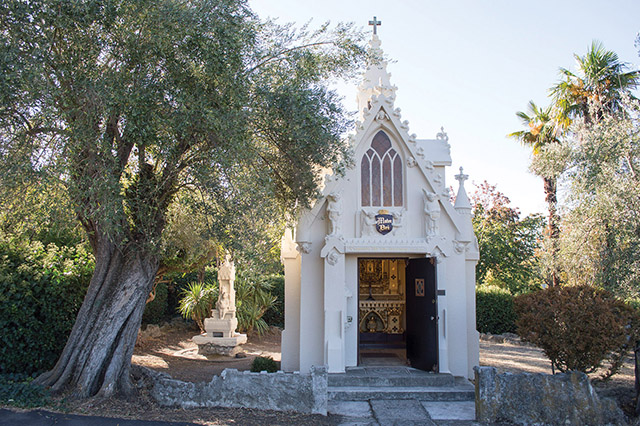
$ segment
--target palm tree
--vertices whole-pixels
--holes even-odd
[[[583,117],[588,124],[597,121],[601,118],[603,113],[616,113],[620,111],[623,94],[633,97],[630,91],[637,87],[640,82],[640,71],[628,71],[627,65],[620,61],[616,53],[605,49],[599,41],[593,41],[587,53],[583,56],[574,55],[579,69],[574,73],[564,68],[560,68],[560,72],[563,79],[552,88],[551,92],[555,105],[556,123],[564,128],[568,127],[572,120],[578,117]]]
[[[520,111],[516,113],[526,130],[523,130],[511,133],[507,136],[517,139],[523,144],[532,147],[533,155],[539,155],[542,149],[546,146],[559,142],[559,132],[555,121],[552,116],[552,106],[544,108],[539,107],[531,100],[528,105],[528,113]],[[556,269],[557,261],[556,263],[559,232],[559,220],[556,207],[557,201],[557,190],[556,188],[557,180],[555,176],[542,176],[544,184],[545,199],[548,205],[549,214],[548,225],[548,233],[551,241],[553,265],[552,266],[551,286],[559,285],[559,277]]]
[[[198,326],[201,332],[205,334],[204,321],[206,318],[211,316],[211,311],[218,295],[218,290],[217,285],[210,283],[193,282],[188,284],[187,288],[182,290],[181,294],[181,298],[179,302],[179,313],[186,319],[191,318]]]

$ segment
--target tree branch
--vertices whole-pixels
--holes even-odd
[[[253,73],[254,71],[268,63],[281,57],[289,53],[293,52],[297,50],[307,49],[307,48],[333,44],[333,42],[325,41],[323,42],[315,42],[293,47],[288,49],[285,49],[272,55],[269,55],[264,58],[253,67],[248,70],[244,73],[245,75]]]

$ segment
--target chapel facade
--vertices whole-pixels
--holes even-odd
[[[479,255],[471,221],[471,206],[464,187],[467,176],[461,172],[455,178],[460,182],[455,203],[451,204],[444,169],[451,165],[450,148],[447,134],[443,130],[433,139],[419,139],[409,132],[408,122],[401,120],[400,109],[395,107],[396,87],[391,84],[386,61],[371,59],[358,90],[357,98],[360,115],[355,134],[350,137],[356,165],[342,177],[327,176],[322,196],[311,209],[300,215],[295,233],[288,229],[282,240],[282,258],[285,269],[285,326],[282,336],[282,370],[308,372],[312,366],[327,365],[329,372],[344,372],[348,366],[409,365],[416,368],[471,378],[480,356],[475,311],[475,268]],[[369,44],[373,58],[382,58],[380,39],[375,31]]]

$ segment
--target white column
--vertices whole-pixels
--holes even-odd
[[[336,236],[328,236],[324,247],[321,252],[321,256],[324,260],[324,361],[330,373],[345,371],[345,349],[344,326],[346,319],[345,272],[344,240]]]
[[[445,261],[441,255],[437,257],[436,274],[437,291],[444,291],[445,295],[437,296],[437,304],[439,320],[438,322],[439,328],[438,356],[439,368],[439,373],[450,373],[449,369],[448,346],[448,336],[450,332],[450,329],[448,325],[448,311],[447,307],[448,293],[447,277],[445,265]]]
[[[467,331],[468,335],[467,339],[468,343],[468,367],[467,378],[474,378],[473,367],[479,365],[479,334],[476,327],[476,317],[475,270],[479,255],[474,241],[466,253],[466,259],[465,263],[466,273],[466,286],[467,306],[468,318]]]
[[[285,278],[285,320],[284,329],[282,333],[281,354],[281,369],[288,372],[299,371],[300,367],[300,293],[301,271],[301,257],[292,238],[292,231],[287,229],[282,239],[281,248],[281,260],[284,264]]]

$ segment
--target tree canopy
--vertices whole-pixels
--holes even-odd
[[[637,100],[627,100],[621,103],[625,114],[604,113],[597,123],[575,122],[572,128],[573,137],[566,140],[560,147],[537,160],[536,167],[563,169],[562,181],[567,189],[562,209],[563,221],[560,249],[563,268],[570,282],[597,284],[623,297],[640,297],[640,289],[637,284],[640,277],[640,215],[640,183],[638,174],[640,166],[640,105]]]
[[[28,183],[47,180],[63,188],[76,215],[85,230],[96,257],[96,269],[67,346],[54,370],[37,379],[55,390],[71,389],[79,396],[108,395],[129,390],[128,367],[145,300],[162,261],[161,248],[168,222],[176,216],[172,208],[188,192],[192,210],[205,214],[208,232],[220,243],[227,244],[248,232],[309,204],[318,193],[319,169],[331,168],[338,173],[349,164],[348,147],[340,140],[349,122],[335,94],[326,88],[327,80],[354,73],[364,58],[360,35],[347,25],[296,29],[258,20],[244,1],[228,0],[154,1],[38,0],[6,2],[0,5],[0,163],[3,194],[19,194]]]
[[[640,70],[629,70],[627,64],[623,63],[615,52],[604,48],[603,44],[597,41],[593,41],[585,55],[574,55],[578,69],[575,73],[565,68],[560,68],[562,79],[552,87],[551,92],[554,102],[556,120],[559,126],[566,129],[570,124],[572,119],[579,117],[584,118],[588,121],[595,121],[603,112],[614,113],[620,111],[622,97],[637,87],[640,80]]]
[[[513,294],[519,294],[540,286],[539,269],[537,264],[536,251],[540,248],[544,219],[538,215],[532,215],[521,219],[519,211],[510,206],[510,200],[503,194],[498,191],[495,185],[491,185],[485,181],[478,188],[472,197],[473,205],[473,222],[474,232],[478,240],[480,259],[476,268],[476,279],[478,284],[492,284],[505,288]]]

